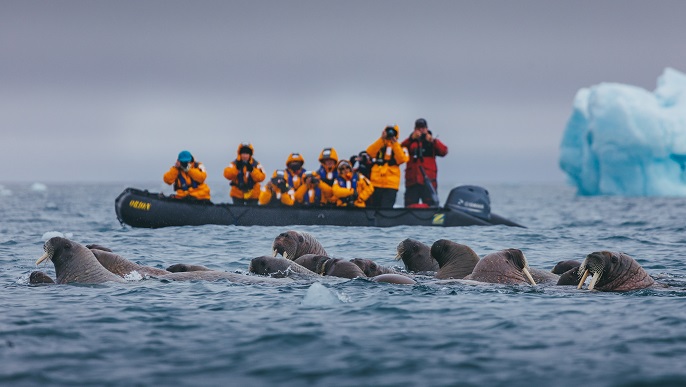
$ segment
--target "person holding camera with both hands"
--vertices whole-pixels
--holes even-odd
[[[369,146],[366,151],[372,159],[371,175],[370,179],[374,189],[373,193],[367,204],[371,207],[386,207],[391,208],[394,206],[401,179],[400,165],[408,161],[409,158],[405,150],[398,141],[399,132],[398,125],[393,126],[387,126],[382,132],[381,137]]]
[[[272,206],[279,205],[293,206],[294,202],[294,190],[289,185],[285,171],[281,170],[276,170],[273,174],[271,179],[267,183],[260,193],[259,198],[259,204]]]
[[[324,206],[330,204],[335,204],[336,200],[333,195],[331,186],[322,180],[318,172],[308,171],[303,174],[302,184],[297,189],[295,193],[295,199],[297,204],[303,206]]]
[[[254,147],[249,143],[242,143],[238,146],[237,153],[237,158],[224,169],[224,177],[231,182],[231,188],[230,195],[234,204],[253,205],[257,205],[260,194],[260,183],[264,180],[266,176],[261,165],[253,157]]]
[[[425,119],[420,118],[415,121],[415,126],[414,130],[410,136],[401,143],[408,151],[410,158],[407,164],[405,175],[405,182],[406,188],[404,198],[404,207],[412,207],[423,206],[436,207],[440,204],[435,202],[433,193],[428,183],[434,187],[433,191],[437,191],[437,171],[436,156],[444,157],[448,152],[448,147],[439,140],[434,137],[429,129]],[[425,183],[425,176],[430,180]],[[420,199],[423,204],[419,204]]]
[[[363,175],[353,169],[350,163],[346,160],[340,160],[337,166],[338,176],[334,182],[332,189],[334,197],[337,199],[336,206],[353,207],[366,207],[366,201],[375,191],[375,189],[369,180]]]
[[[163,176],[163,180],[166,184],[173,185],[175,193],[172,197],[180,199],[187,198],[203,200],[210,200],[210,188],[205,182],[207,175],[206,170],[203,164],[196,161],[189,151],[185,150],[179,153],[176,163]]]

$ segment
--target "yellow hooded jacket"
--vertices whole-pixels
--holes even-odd
[[[311,183],[309,184],[302,183],[295,192],[295,199],[297,203],[304,205],[320,205],[335,204],[337,199],[333,196],[332,187],[321,180],[315,185]],[[308,174],[318,179],[320,178],[317,172],[306,172],[303,177],[303,181]],[[316,203],[317,197],[316,187],[319,189],[319,203]]]
[[[357,197],[353,203],[355,207],[366,207],[365,202],[374,193],[374,187],[371,183],[365,176],[358,172],[349,172],[347,176],[344,176],[339,173],[339,177],[334,182],[332,189],[333,194],[337,201],[337,206],[348,206],[348,202],[346,199],[357,193]],[[351,165],[345,160],[341,160],[338,164],[347,163],[349,167]]]
[[[252,151],[248,164],[251,166],[244,165],[239,169],[237,165],[243,164],[241,160],[240,151],[242,147],[248,147],[253,150],[252,144],[239,144],[237,151],[237,159],[231,162],[224,170],[224,177],[231,182],[231,186],[230,197],[244,200],[253,199],[259,199],[260,193],[260,183],[265,179],[266,175],[260,163],[252,157]],[[250,172],[248,169],[252,169]]]
[[[286,192],[282,192],[280,188],[276,185],[269,181],[261,191],[259,197],[259,205],[267,205],[272,203],[272,198],[275,196],[283,204],[287,206],[293,206],[295,202],[293,190],[291,188]],[[272,178],[277,177],[277,171],[275,171],[272,176]]]
[[[365,150],[373,159],[374,164],[371,170],[371,182],[375,188],[388,188],[398,190],[400,185],[401,173],[399,165],[403,164],[409,160],[409,156],[399,141],[394,142],[380,137]],[[397,133],[397,139],[400,136],[399,129],[395,126]]]
[[[173,184],[176,191],[176,197],[181,198],[191,196],[201,200],[210,200],[210,187],[204,182],[207,176],[206,170],[203,164],[195,161],[191,161],[191,166],[186,172],[173,165],[163,176],[163,181],[167,184]]]

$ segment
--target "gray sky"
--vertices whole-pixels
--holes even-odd
[[[577,89],[604,82],[626,83],[653,90],[665,66],[686,72],[686,1],[184,1],[5,1],[0,2],[0,153],[9,167],[1,169],[0,182],[157,181],[174,162],[179,150],[188,149],[207,166],[212,190],[229,190],[222,174],[242,140],[254,143],[257,158],[269,173],[283,166],[290,151],[304,154],[307,169],[315,169],[321,148],[333,145],[343,158],[357,153],[377,139],[386,124],[399,124],[402,139],[408,135],[415,119],[424,116],[433,132],[450,147],[448,156],[439,160],[439,184],[473,184],[493,182],[562,182],[567,179],[558,166],[559,146]]]

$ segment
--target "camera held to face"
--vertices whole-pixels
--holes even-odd
[[[388,126],[383,130],[385,130],[386,138],[396,138],[398,134],[397,130],[393,127],[392,126]]]

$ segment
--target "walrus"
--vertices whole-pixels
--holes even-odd
[[[405,275],[394,273],[387,273],[381,274],[370,278],[371,281],[398,284],[416,284],[417,282],[413,279]]]
[[[560,275],[564,273],[569,271],[570,269],[577,268],[581,265],[581,262],[580,262],[576,260],[566,260],[564,261],[559,261],[551,270],[552,273]]]
[[[29,279],[29,283],[32,284],[55,284],[55,282],[50,276],[45,273],[41,271],[34,271],[30,274]]]
[[[431,256],[437,261],[439,268],[435,275],[436,279],[461,279],[472,273],[473,269],[479,261],[479,256],[468,246],[450,241],[450,240],[441,239],[433,243],[430,249]]]
[[[470,274],[463,279],[482,282],[508,284],[522,284],[528,282],[535,286],[536,284],[529,271],[528,264],[526,258],[521,250],[510,248],[484,256],[475,266],[471,274]]]
[[[362,277],[366,278],[366,276],[360,268],[352,262],[336,258],[332,258],[327,256],[311,254],[306,254],[296,259],[295,262],[320,275],[327,276],[333,276],[352,279],[353,278]]]
[[[556,284],[560,286],[569,285],[577,286],[581,277],[581,272],[580,274],[578,270],[580,266],[572,268],[565,272],[560,275]]]
[[[577,288],[580,290],[588,275],[592,275],[592,279],[588,286],[588,290],[611,291],[627,291],[647,288],[655,284],[655,282],[636,260],[628,255],[619,252],[599,251],[587,255],[585,259],[581,264],[578,270],[582,275]]]
[[[278,285],[290,283],[293,281],[289,278],[275,278],[249,275],[227,272],[211,270],[207,271],[203,270],[201,271],[179,272],[152,277],[158,279],[172,281],[196,281],[200,280],[205,281],[210,281],[227,280],[234,283],[249,284],[273,284]]]
[[[372,277],[377,276],[383,274],[400,274],[395,269],[387,267],[380,265],[373,261],[369,259],[359,258],[354,258],[349,260],[359,267],[364,273],[368,277]]]
[[[100,264],[109,271],[121,277],[125,277],[133,272],[138,272],[141,276],[160,275],[169,274],[169,271],[152,267],[140,265],[112,252],[93,248],[89,249],[94,255]]]
[[[260,275],[270,276],[276,278],[288,277],[292,273],[296,273],[308,277],[318,277],[318,274],[293,261],[284,258],[267,256],[260,256],[252,259],[249,266],[249,272]]]
[[[416,240],[408,238],[399,243],[397,247],[396,261],[402,259],[403,262],[407,271],[414,272],[436,272],[439,268],[439,264],[431,255],[430,247]]]
[[[275,239],[272,246],[273,252],[273,256],[280,254],[287,259],[294,260],[303,255],[308,254],[312,254],[324,256],[328,256],[328,255],[323,247],[316,238],[309,233],[290,230],[278,235]]]
[[[201,265],[181,264],[175,264],[166,268],[167,271],[172,273],[179,272],[204,271],[212,271],[212,269],[206,267]]]
[[[94,284],[109,282],[126,282],[123,278],[109,271],[99,263],[94,254],[86,247],[77,243],[61,237],[53,237],[44,243],[44,249],[45,253],[36,261],[36,265],[38,265],[46,260],[51,260],[55,267],[56,277],[56,283],[61,284],[71,283]]]

